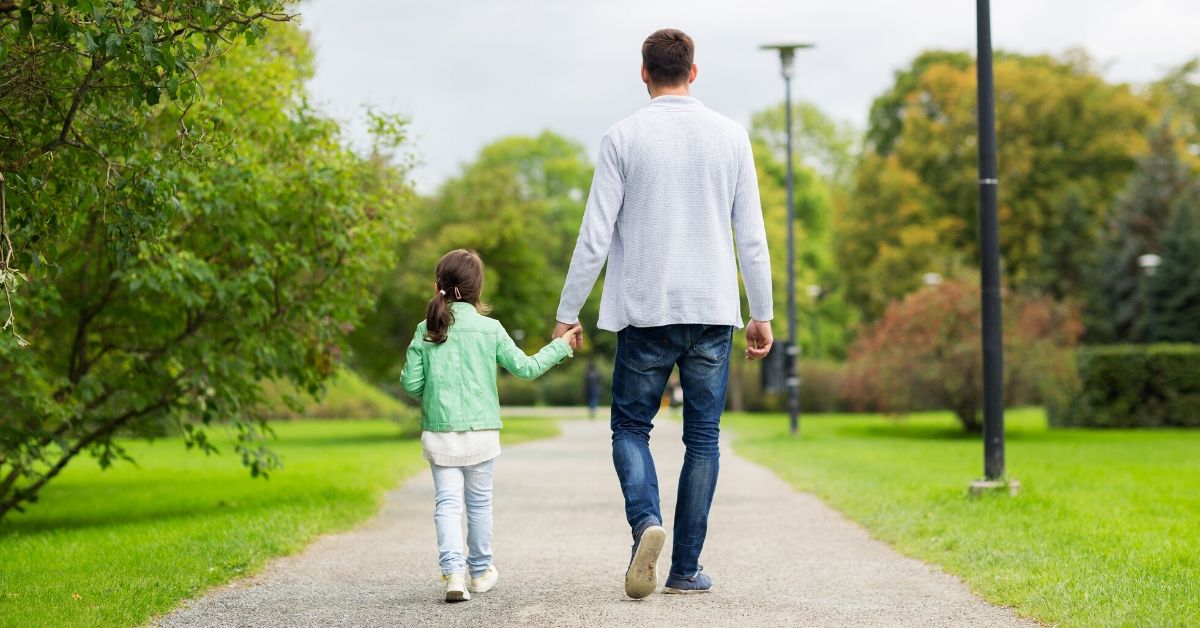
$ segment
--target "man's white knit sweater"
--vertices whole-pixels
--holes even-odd
[[[772,317],[771,271],[754,163],[748,135],[740,125],[709,109],[694,97],[669,95],[652,99],[648,106],[610,128],[602,139],[591,190],[557,314],[559,322],[574,323],[607,258],[608,265],[600,307],[599,328],[616,332],[628,326],[645,327],[685,323],[742,326],[737,270],[740,265],[752,319],[768,322]]]

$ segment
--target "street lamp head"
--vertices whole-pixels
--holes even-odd
[[[1154,275],[1156,269],[1161,265],[1162,261],[1161,256],[1154,254],[1145,254],[1138,257],[1137,261],[1140,268],[1142,268],[1146,274],[1150,276]]]
[[[795,51],[799,49],[806,49],[815,47],[815,44],[807,43],[778,43],[774,44],[765,44],[759,47],[764,50],[778,50],[782,65],[782,74],[785,79],[790,79],[793,74],[793,61]]]

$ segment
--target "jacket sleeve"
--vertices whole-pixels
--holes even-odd
[[[561,295],[556,317],[559,322],[570,324],[578,323],[578,315],[607,259],[617,219],[623,203],[624,181],[619,155],[610,135],[605,135],[602,139],[593,179],[582,222]]]
[[[573,354],[569,344],[563,338],[557,338],[545,346],[532,356],[527,356],[514,342],[504,329],[498,325],[497,352],[497,363],[518,378],[525,380],[532,380],[538,378],[552,367]]]
[[[423,355],[425,343],[423,338],[424,332],[419,325],[407,350],[406,361],[401,377],[403,390],[417,399],[422,397],[425,384],[425,369]]]
[[[770,321],[773,317],[773,299],[771,281],[771,268],[752,148],[748,137],[742,137],[741,160],[732,210],[732,219],[737,255],[752,319],[760,321]]]

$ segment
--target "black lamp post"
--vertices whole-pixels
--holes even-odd
[[[972,494],[996,490],[1007,490],[1014,495],[1019,487],[1017,481],[1005,479],[1002,330],[1001,324],[1000,263],[998,236],[997,199],[998,185],[996,158],[995,107],[989,0],[977,0],[977,92],[979,151],[979,229],[981,264],[983,378],[984,382],[984,479],[971,483]]]
[[[780,43],[762,45],[761,49],[778,51],[781,62],[781,73],[785,83],[785,105],[787,165],[786,181],[787,195],[787,241],[788,253],[787,258],[788,280],[787,292],[788,296],[788,337],[785,347],[786,384],[789,395],[790,432],[794,435],[798,432],[800,411],[799,398],[799,379],[796,367],[796,360],[798,352],[796,340],[796,321],[794,219],[794,201],[793,144],[791,90],[791,79],[793,75],[793,64],[795,50],[815,47],[810,43]]]

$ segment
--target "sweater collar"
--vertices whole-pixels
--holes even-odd
[[[701,101],[691,96],[671,95],[664,95],[650,99],[649,106],[659,108],[688,108],[697,107],[702,105]]]

